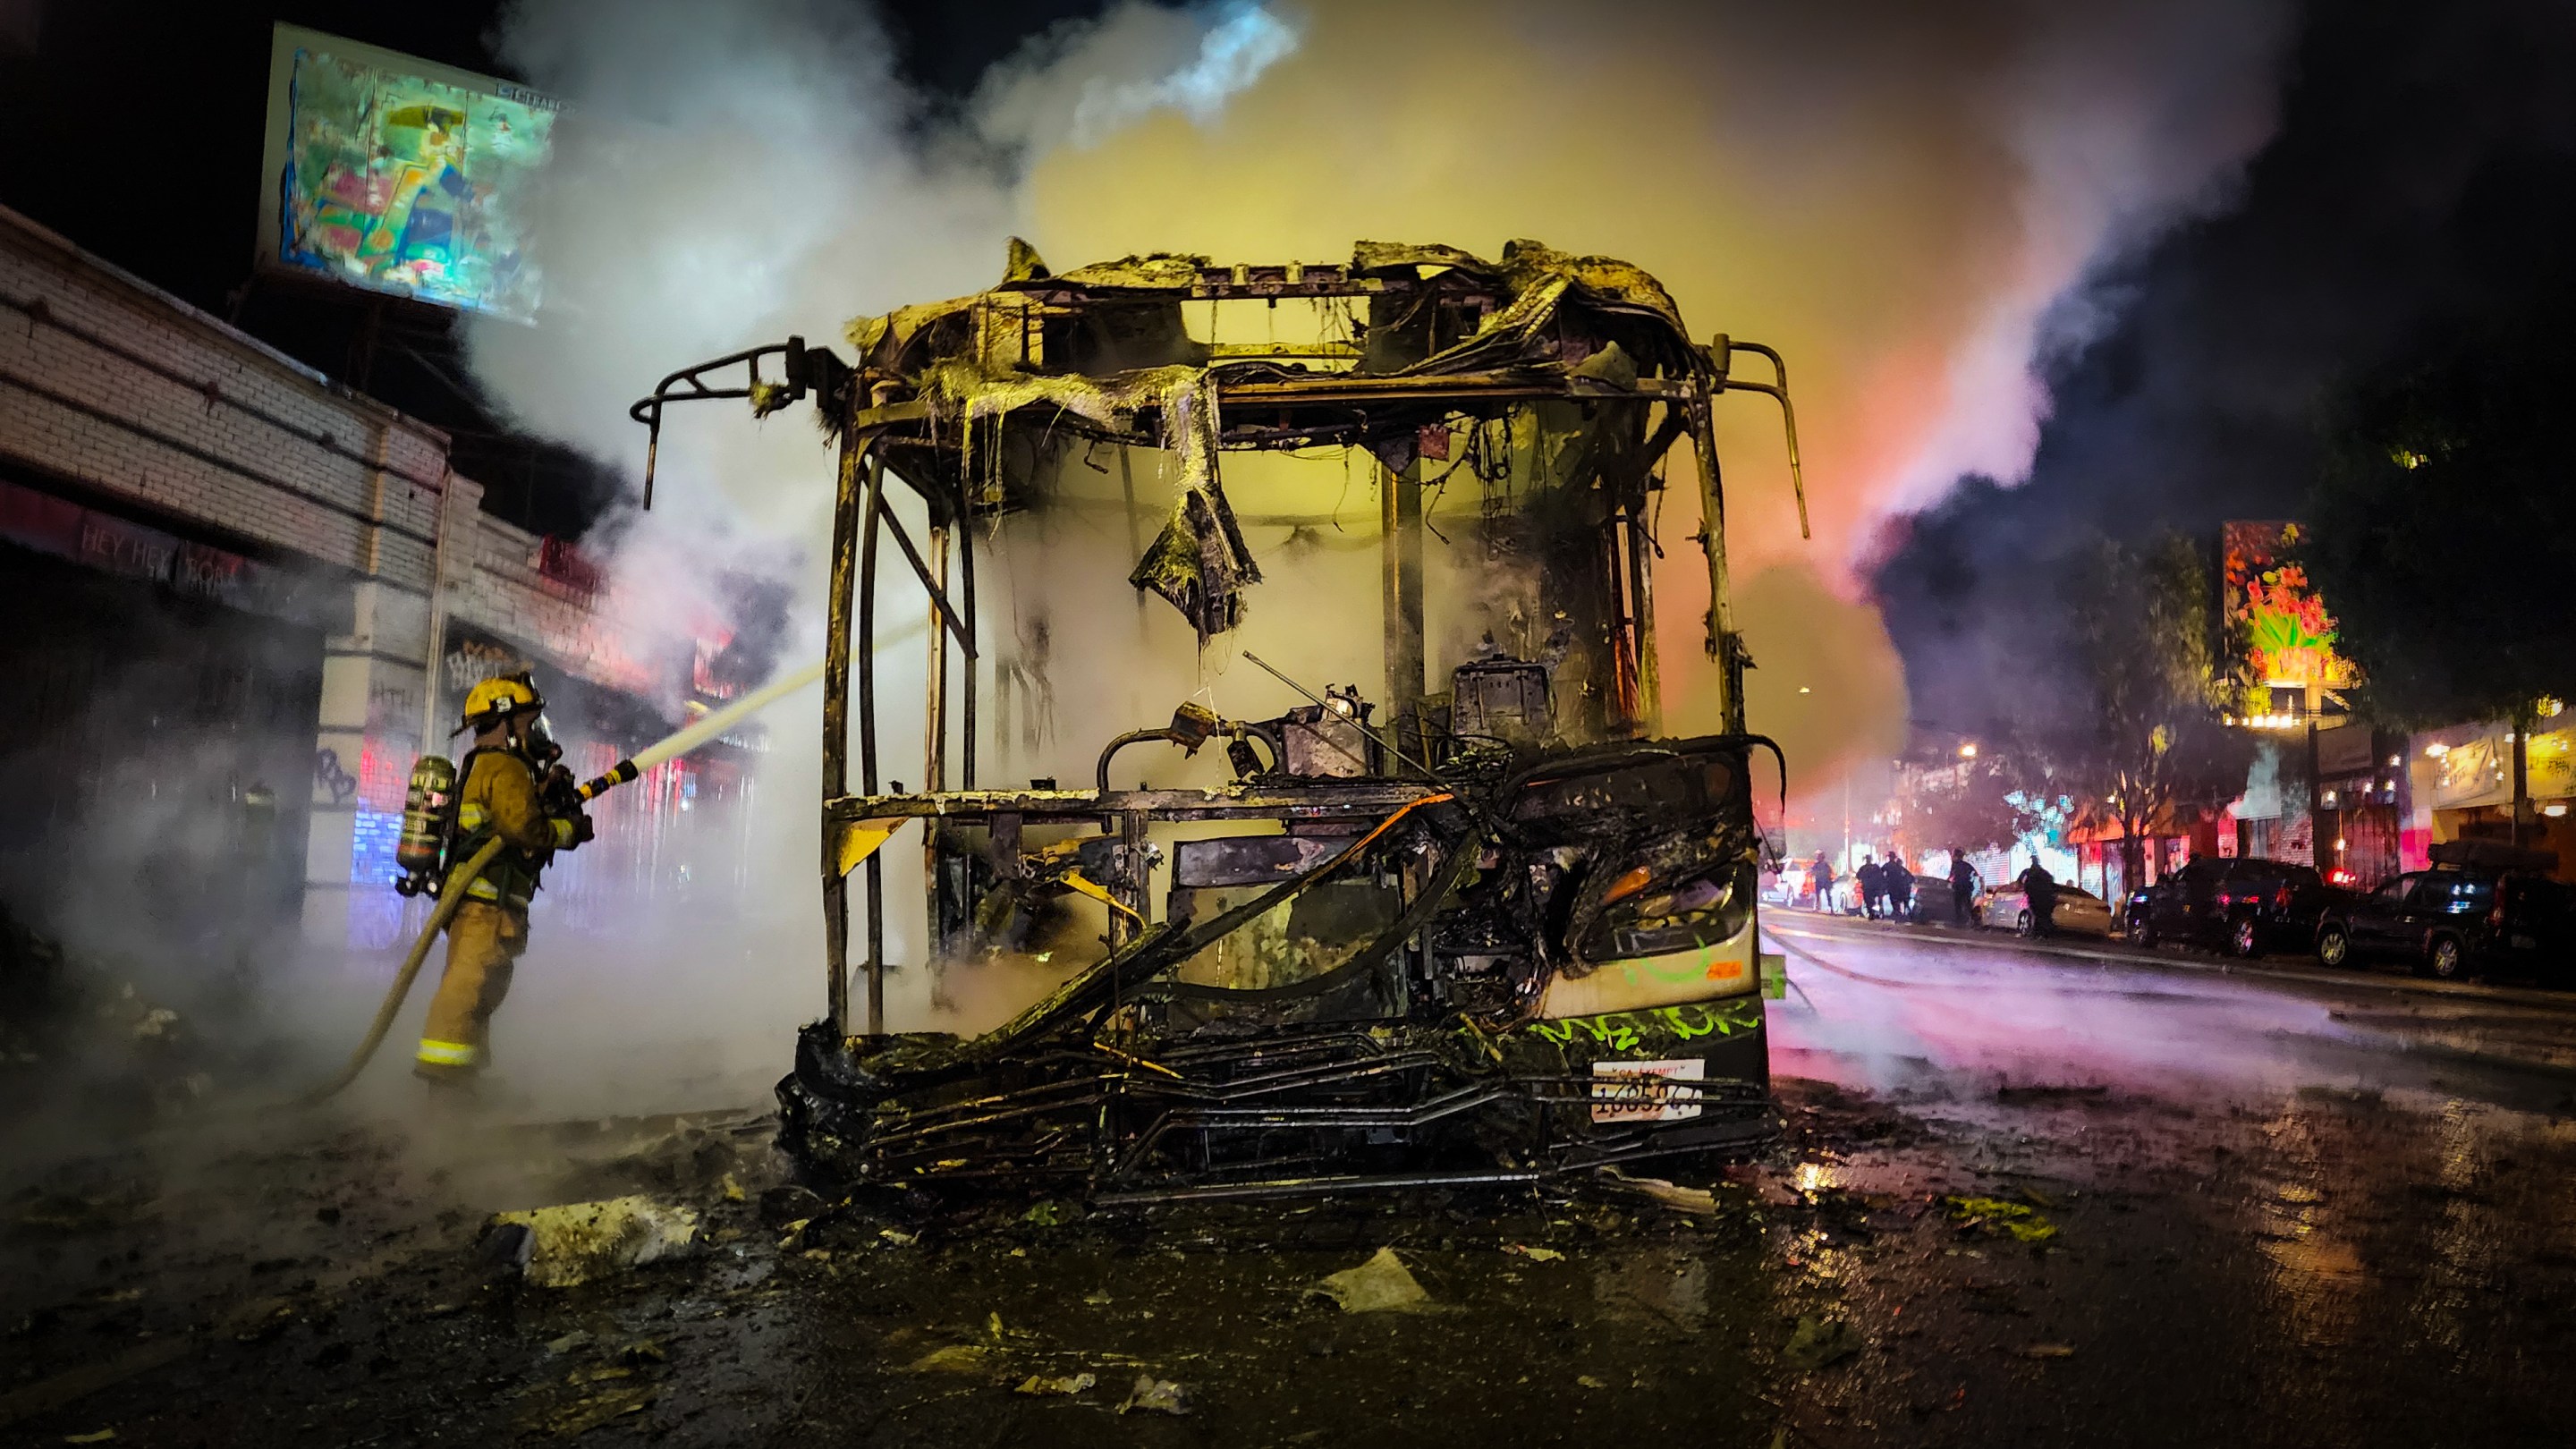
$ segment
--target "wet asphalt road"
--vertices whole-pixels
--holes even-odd
[[[636,1122],[443,1134],[360,1118],[208,1123],[137,1148],[103,1149],[11,1191],[0,1292],[0,1442],[174,1445],[579,1442],[939,1444],[2562,1445],[2576,1430],[2576,1005],[2299,972],[2260,976],[2071,956],[1782,912],[1771,917],[1796,988],[1771,1016],[1789,1137],[1758,1159],[1678,1177],[1714,1192],[1679,1209],[1613,1183],[1567,1193],[1026,1219],[1026,1206],[897,1226],[851,1218],[784,1232],[758,1214],[778,1171],[756,1124]],[[699,1210],[709,1249],[562,1292],[487,1284],[470,1251],[490,1210],[636,1190]],[[1424,1311],[1347,1315],[1308,1290],[1393,1244],[1432,1300]],[[1120,1409],[1139,1377],[1179,1384],[1188,1415]]]

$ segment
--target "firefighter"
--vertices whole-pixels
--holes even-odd
[[[505,846],[479,876],[462,887],[468,894],[449,926],[445,972],[427,1013],[414,1072],[441,1087],[469,1084],[488,1061],[489,1024],[508,990],[515,963],[528,943],[528,908],[542,869],[555,851],[571,849],[592,838],[592,823],[568,791],[547,789],[550,774],[560,772],[537,725],[544,703],[526,675],[483,680],[468,693],[459,730],[474,730],[473,748],[464,759],[458,800],[457,839],[449,859],[463,860],[497,834]]]

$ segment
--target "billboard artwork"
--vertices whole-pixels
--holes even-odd
[[[538,305],[539,279],[527,256],[525,203],[549,153],[560,104],[521,87],[283,24],[273,42],[269,128],[260,233],[261,263],[446,306],[528,321]]]
[[[2273,522],[2229,522],[2223,528],[2224,619],[2237,644],[2248,684],[2256,690],[2285,685],[2330,689],[2347,688],[2359,679],[2354,666],[2336,651],[2337,628],[2295,557],[2300,532],[2296,524]]]

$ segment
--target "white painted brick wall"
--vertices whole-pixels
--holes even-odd
[[[428,588],[439,481],[446,471],[444,435],[323,380],[240,334],[75,252],[12,214],[0,210],[0,453],[103,492],[415,590]],[[258,417],[208,398],[208,387],[270,416]],[[416,477],[406,479],[370,466],[375,457]],[[348,457],[314,441],[319,434],[360,457]],[[375,518],[420,538],[373,527]],[[148,358],[175,378],[133,361]]]

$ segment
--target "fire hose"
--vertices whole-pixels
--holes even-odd
[[[495,858],[506,843],[495,836],[447,874],[436,905],[394,979],[363,1040],[339,1073],[330,1081],[296,1099],[299,1105],[312,1105],[336,1095],[355,1081],[387,1036],[433,944],[468,897],[467,888]],[[784,677],[704,717],[611,767],[607,772],[577,787],[577,798],[585,803],[661,764],[685,754],[719,736],[767,706],[821,678],[823,667],[819,662]]]

